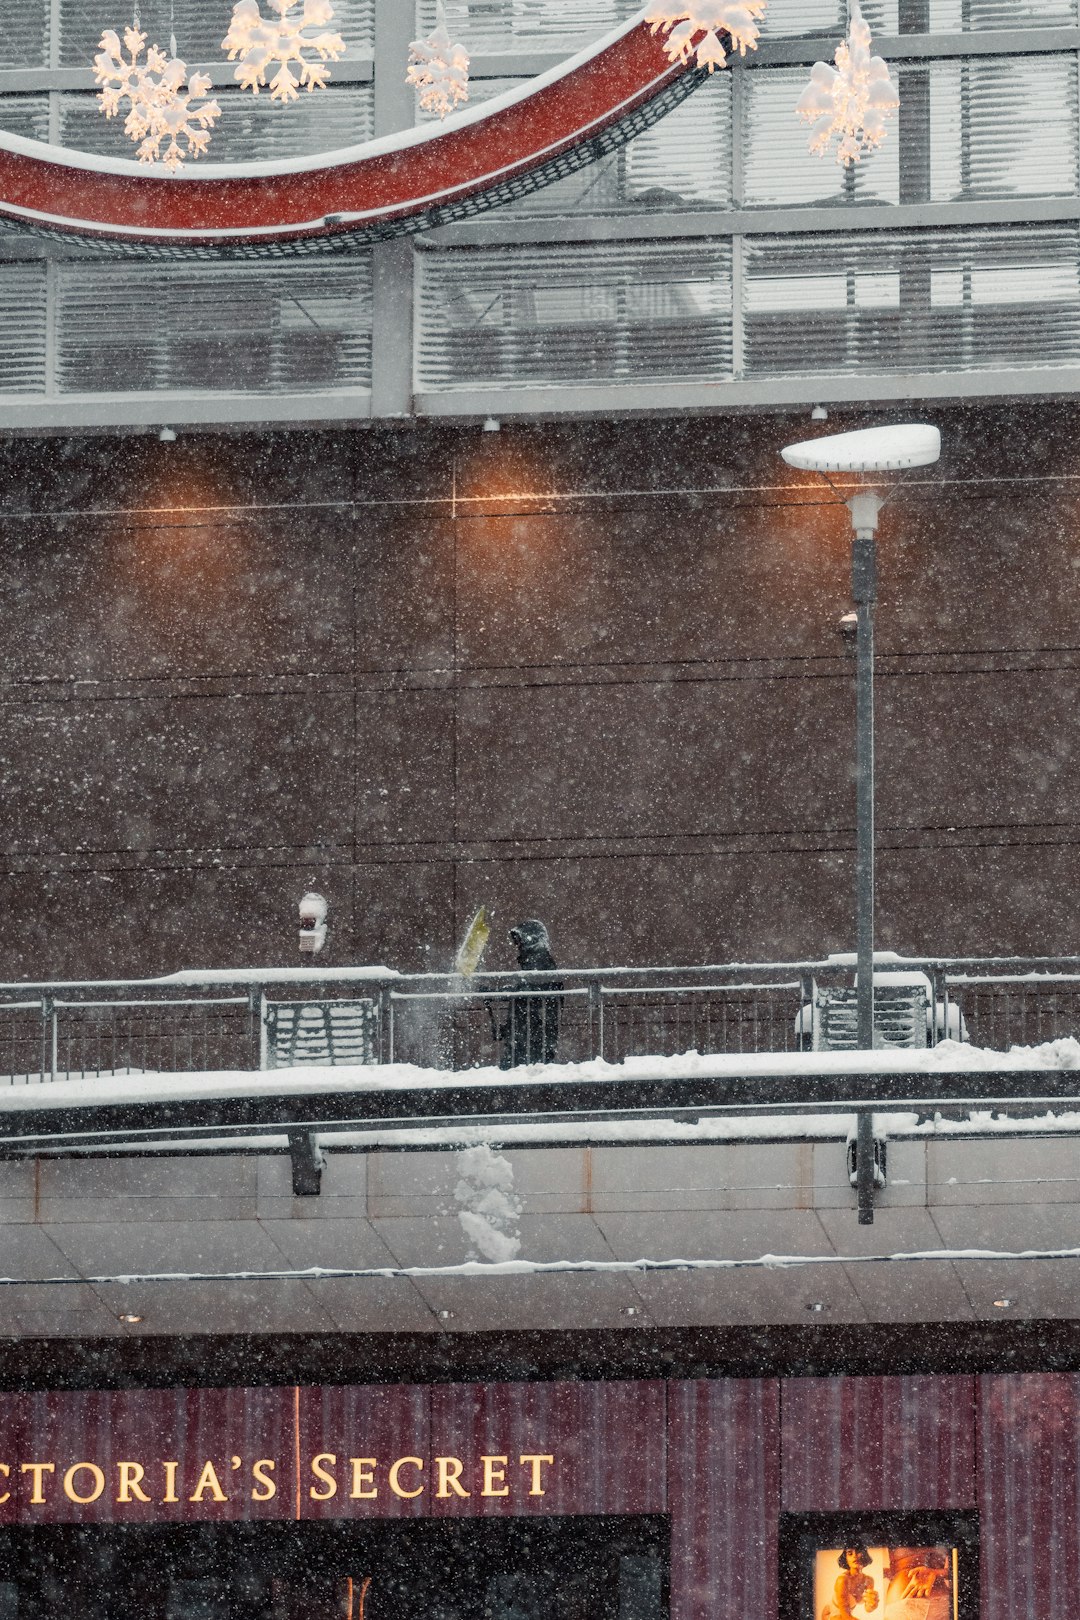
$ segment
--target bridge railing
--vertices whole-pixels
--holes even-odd
[[[408,975],[381,968],[190,972],[161,979],[0,985],[0,1085],[152,1073],[201,1073],[310,1065],[400,1062],[447,1070],[542,1060],[619,1062],[637,1055],[784,1053],[809,1048],[814,995],[852,993],[854,974],[849,961],[831,960],[673,967],[562,969],[550,974],[477,974],[468,983],[453,975]],[[1080,958],[892,959],[878,970],[925,976],[927,1045],[950,1035],[996,1051],[1080,1035]]]

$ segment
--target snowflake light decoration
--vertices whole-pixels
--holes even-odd
[[[128,103],[125,131],[138,145],[138,160],[148,163],[160,161],[172,172],[181,166],[186,155],[196,158],[206,153],[211,128],[221,112],[215,99],[198,106],[211,87],[210,77],[200,74],[187,75],[186,65],[175,57],[175,43],[169,56],[157,46],[151,46],[144,61],[140,60],[147,36],[134,26],[125,30],[123,46],[115,30],[104,31],[94,63],[95,78],[102,87],[98,100],[105,117],[112,118]]]
[[[757,22],[765,13],[766,0],[699,0],[689,7],[662,3],[652,6],[645,18],[653,33],[665,32],[664,48],[671,61],[693,62],[711,72],[725,66],[727,58],[720,34],[728,33],[730,45],[742,55],[749,49],[756,49],[759,33]]]
[[[428,39],[413,41],[410,48],[406,82],[419,91],[420,109],[444,118],[459,104],[469,100],[469,56],[463,45],[452,41],[447,25],[443,0],[437,0],[436,27]]]
[[[835,160],[844,167],[859,161],[862,154],[878,148],[886,133],[886,119],[899,107],[899,98],[884,59],[870,54],[871,32],[857,4],[852,5],[848,37],[838,45],[834,58],[836,67],[818,61],[812,68],[810,82],[796,105],[796,114],[813,125],[809,147],[812,154],[824,156],[835,137],[839,137]]]
[[[267,70],[276,63],[279,69],[269,81],[271,98],[285,103],[298,99],[300,87],[324,89],[330,75],[324,63],[337,60],[345,53],[345,43],[340,34],[325,30],[335,14],[329,0],[302,0],[302,12],[298,16],[290,15],[301,0],[268,0],[268,7],[277,14],[276,18],[263,18],[258,0],[237,0],[227,35],[221,44],[230,61],[240,59],[234,75],[244,89],[251,89],[256,96],[267,83]],[[320,61],[310,61],[305,52],[316,55]],[[300,68],[298,77],[291,69],[294,62]]]

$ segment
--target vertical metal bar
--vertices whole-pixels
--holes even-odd
[[[874,605],[876,590],[875,530],[878,502],[875,496],[856,495],[850,504],[856,533],[853,548],[853,592],[857,616],[856,681],[856,945],[857,967],[857,1039],[860,1050],[872,1050],[874,1033],[873,947],[874,943]],[[872,522],[865,521],[871,516],[869,502],[873,502]]]
[[[57,1077],[58,1061],[58,1012],[55,1003],[49,1003],[51,1032],[50,1070],[50,1079],[55,1081]]]
[[[589,988],[591,1039],[591,1058],[603,1060],[604,1055],[604,1024],[603,987],[599,981],[591,981]]]
[[[42,1081],[47,1073],[48,1035],[50,1011],[50,1004],[48,998],[42,996],[41,1007],[41,1036],[39,1060],[39,1070]]]
[[[856,1181],[858,1224],[863,1225],[874,1224],[875,1164],[873,1124],[873,1114],[863,1109],[857,1116],[856,1159]]]

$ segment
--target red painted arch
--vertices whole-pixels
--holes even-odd
[[[171,176],[128,160],[110,160],[0,133],[0,216],[30,227],[131,244],[222,247],[297,242],[353,234],[388,234],[418,226],[425,217],[509,186],[614,128],[663,93],[687,70],[671,63],[645,23],[637,19],[526,87],[449,118],[444,127],[418,130],[319,157],[276,164],[198,165]]]

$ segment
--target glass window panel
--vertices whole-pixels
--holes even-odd
[[[0,96],[0,129],[8,133],[45,142],[49,137],[49,103],[47,94],[31,95],[11,94]]]
[[[428,251],[420,255],[421,312],[418,368],[421,387],[450,388],[496,383],[508,387],[591,379],[619,381],[730,374],[731,308],[730,252],[728,244],[604,243],[578,247],[524,247],[507,250]]]
[[[139,0],[140,25],[151,41],[167,46],[171,32],[175,33],[179,53],[188,63],[228,61],[221,49],[232,10],[229,0],[217,0],[211,5],[205,0]],[[60,0],[60,61],[63,66],[90,66],[104,28],[122,29],[114,0]],[[374,0],[333,0],[333,27],[345,39],[347,54],[353,56],[371,53],[374,33]]]
[[[929,121],[931,200],[938,202],[977,197],[1075,195],[1077,188],[1077,138],[1078,116],[1076,59],[1072,53],[993,61],[933,63],[929,78]]]
[[[847,238],[835,234],[747,239],[744,261],[744,341],[747,375],[914,372],[1071,365],[1080,360],[1080,242],[1076,226],[1013,225],[971,230],[866,233]]]
[[[225,391],[232,393],[297,392],[368,386],[371,377],[371,262],[366,256],[343,267],[277,266],[258,269],[248,266],[62,265],[59,272],[57,314],[58,386],[64,393],[121,393],[166,390]]]
[[[929,27],[931,32],[981,31],[986,29],[1012,31],[1018,28],[1033,28],[1065,25],[1077,21],[1077,0],[965,0],[929,0]]]
[[[608,33],[640,9],[639,0],[445,0],[448,26],[455,39],[460,39],[472,53],[522,49],[560,51],[569,45],[579,45]],[[435,24],[435,0],[421,0],[417,8],[417,30],[426,36]]]
[[[39,68],[48,64],[49,42],[49,11],[48,0],[9,0],[3,7],[0,31],[0,69]]]
[[[663,1585],[663,1569],[659,1557],[635,1554],[623,1554],[619,1562],[619,1583],[618,1620],[664,1620]]]
[[[897,202],[899,197],[899,153],[897,119],[892,120],[883,145],[846,172],[832,153],[815,156],[809,152],[810,126],[796,115],[795,108],[810,75],[807,67],[776,69],[754,69],[741,75],[740,90],[746,97],[745,131],[743,141],[744,198],[747,206],[817,206],[867,202]]]
[[[272,102],[267,94],[255,97],[238,89],[216,89],[214,94],[221,108],[221,116],[212,131],[208,159],[219,162],[264,160],[313,155],[370,140],[373,128],[373,94],[370,86],[352,84],[305,95],[287,108]],[[122,117],[106,120],[93,93],[73,92],[59,95],[61,140],[70,147],[107,156],[132,158],[136,149],[124,130]]]

